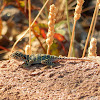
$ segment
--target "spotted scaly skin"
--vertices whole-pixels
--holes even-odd
[[[20,60],[25,62],[21,65],[24,67],[28,67],[34,64],[44,64],[50,66],[51,66],[55,65],[58,61],[65,60],[70,60],[83,61],[90,61],[92,60],[81,58],[73,58],[63,57],[59,57],[52,55],[42,54],[30,55],[32,56],[26,55],[18,51],[15,52],[10,55],[10,59],[11,58],[21,61]]]

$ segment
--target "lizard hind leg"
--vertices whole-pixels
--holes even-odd
[[[45,64],[47,66],[44,68],[50,67],[51,69],[54,65],[55,67],[55,63],[49,60],[45,60],[41,61],[41,64]]]

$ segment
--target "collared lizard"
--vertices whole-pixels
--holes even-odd
[[[15,52],[10,55],[10,59],[11,58],[21,61],[20,60],[25,62],[21,65],[24,67],[28,67],[34,64],[44,64],[49,66],[53,66],[54,65],[58,62],[62,60],[73,60],[78,61],[76,60],[81,61],[91,61],[91,60],[83,58],[74,58],[62,57],[58,57],[53,55],[43,54],[39,54],[28,56],[30,55],[26,55],[18,51]]]

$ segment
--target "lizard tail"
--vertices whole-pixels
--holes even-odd
[[[89,59],[81,58],[69,57],[71,58],[67,57],[58,57],[58,60],[70,60],[83,61],[92,61]]]

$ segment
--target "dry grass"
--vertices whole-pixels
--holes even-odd
[[[95,8],[95,9],[92,20],[88,34],[87,38],[84,49],[82,57],[86,56],[85,55],[86,50],[88,43],[92,30],[93,28],[94,30],[93,26],[93,24],[95,28],[95,21],[96,23],[95,19],[98,12],[97,9],[98,11],[100,2],[97,0],[97,2]]]
[[[33,54],[32,53],[31,46],[31,1],[29,0],[28,1],[29,13],[29,55]]]
[[[52,45],[54,38],[54,30],[55,18],[56,14],[55,11],[56,13],[56,8],[54,4],[53,3],[50,7],[50,10],[48,18],[49,18],[48,27],[48,31],[47,36],[46,43],[48,47],[47,50],[47,54],[50,54],[50,46]]]
[[[82,9],[82,6],[84,2],[84,0],[77,0],[77,5],[75,9],[74,18],[74,22],[72,34],[70,46],[68,56],[69,58],[71,56],[71,52],[74,39],[74,33],[77,20],[80,18]]]
[[[30,49],[31,51],[30,46],[31,45],[26,45],[25,49],[25,53],[26,55],[30,55]]]
[[[92,37],[90,42],[90,46],[88,50],[88,56],[97,56],[96,51],[97,53],[97,45],[96,47],[97,43],[97,40],[96,39]]]

